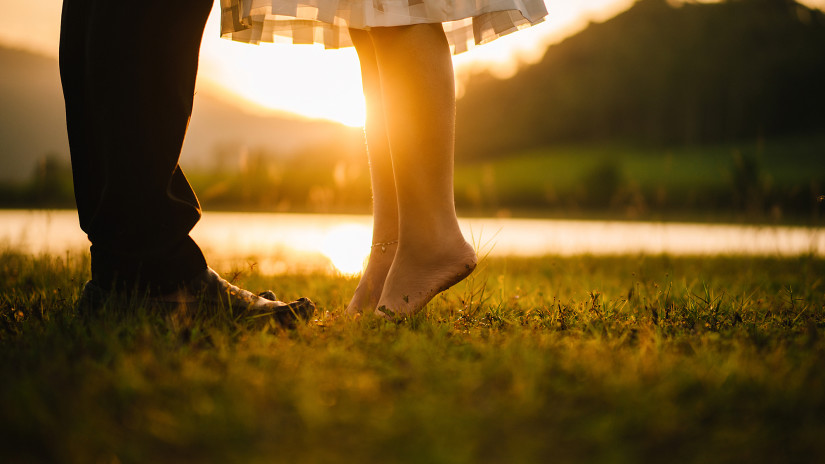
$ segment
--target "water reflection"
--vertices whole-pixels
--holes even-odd
[[[675,223],[649,223],[512,219],[467,219],[461,221],[462,230],[485,252],[489,251],[492,256],[536,256],[547,255],[667,253],[677,255],[742,254],[774,255],[825,254],[825,231],[811,228],[719,225]],[[371,218],[367,216],[207,212],[191,234],[204,250],[210,263],[220,269],[242,265],[257,266],[262,272],[274,274],[289,272],[337,272],[351,274],[359,272],[371,248]],[[18,211],[0,211],[0,245],[34,253],[62,254],[68,250],[78,250],[88,247],[85,235],[79,230],[76,211]]]
[[[365,265],[365,261],[370,252],[371,228],[362,224],[345,223],[331,229],[327,234],[319,250],[323,255],[329,258],[335,268],[343,274],[358,274]]]

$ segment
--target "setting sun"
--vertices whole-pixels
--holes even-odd
[[[219,15],[216,7],[208,22],[203,41],[201,59],[200,84],[221,91],[226,95],[241,100],[240,104],[253,113],[264,113],[276,111],[287,111],[306,117],[332,120],[351,126],[362,126],[365,118],[365,107],[361,85],[359,63],[354,49],[324,50],[320,45],[303,45],[263,44],[258,46],[239,43],[218,37]]]
[[[360,126],[364,124],[365,108],[361,87],[359,63],[354,49],[325,50],[319,45],[264,44],[257,46],[233,42],[220,37],[220,9],[216,2],[204,33],[197,87],[220,95],[255,114],[288,113],[305,117],[332,120],[351,126]],[[582,29],[591,20],[603,20],[630,6],[633,0],[553,0],[547,2],[549,16],[545,22],[454,57],[459,95],[464,80],[469,73],[486,70],[500,77],[510,77],[522,63],[535,62],[541,57],[546,46]],[[4,13],[0,20],[0,41],[38,50],[52,56],[57,56],[61,4],[60,0],[46,0],[32,4],[0,0]],[[30,17],[40,18],[32,24]]]
[[[219,32],[219,9],[216,5],[207,24],[201,51],[201,68],[199,74],[199,85],[235,100],[250,112],[261,114],[285,111],[306,117],[327,119],[351,126],[363,126],[365,118],[365,105],[362,92],[358,57],[354,49],[326,50],[320,45],[298,45],[272,44],[250,45],[221,38]],[[470,73],[486,70],[501,78],[509,77],[516,72],[520,64],[534,62],[541,58],[546,46],[584,27],[588,21],[604,19],[630,6],[631,0],[582,0],[574,2],[566,1],[549,2],[550,16],[546,22],[454,56],[459,96],[462,91],[462,82]]]
[[[253,113],[287,112],[305,117],[328,119],[352,126],[362,126],[365,113],[357,55],[353,49],[326,50],[316,45],[247,45],[220,38],[219,29],[219,8],[216,3],[205,30],[200,60],[199,87],[222,94]],[[584,28],[591,21],[603,21],[631,6],[634,0],[547,0],[548,15],[544,23],[458,55],[454,59],[460,95],[462,81],[470,73],[484,70],[503,78],[514,74],[520,63],[536,62],[542,55],[547,45],[561,40]],[[61,5],[61,0],[45,0],[38,2],[15,2],[0,0],[4,13],[0,18],[0,41],[9,45],[32,49],[51,56],[57,56]],[[801,4],[825,9],[825,0],[800,0]]]
[[[320,45],[293,45],[264,43],[256,46],[219,38],[219,9],[216,5],[207,24],[202,46],[199,85],[238,100],[251,112],[262,114],[285,111],[309,118],[323,118],[356,127],[365,124],[365,106],[361,86],[359,62],[355,49],[326,50]],[[458,94],[461,95],[463,82],[470,73],[486,71],[500,78],[511,77],[522,64],[539,61],[549,43],[557,42],[583,28],[591,21],[602,21],[631,6],[634,0],[557,0],[548,2],[549,17],[545,22],[454,56]]]

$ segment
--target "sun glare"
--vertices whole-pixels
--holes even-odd
[[[249,112],[261,114],[286,111],[305,117],[329,119],[353,127],[363,126],[366,113],[357,54],[352,47],[339,50],[325,50],[319,45],[262,44],[258,46],[234,42],[219,37],[219,10],[216,6],[208,21],[201,51],[201,68],[199,78],[203,87],[217,90],[225,96],[240,100]],[[490,44],[474,49],[455,58],[459,90],[464,77],[469,73],[486,69],[503,78],[511,76],[522,62],[533,62],[540,58],[543,46],[537,47],[541,37],[546,36],[545,24],[500,39]]]
[[[363,269],[364,263],[370,252],[371,230],[368,226],[350,223],[333,227],[329,230],[324,238],[319,251],[330,260],[335,268],[343,274],[348,275],[358,274]]]
[[[359,63],[355,50],[351,47],[340,50],[325,50],[319,45],[262,44],[258,46],[233,42],[219,37],[220,10],[216,4],[208,21],[201,51],[201,70],[199,75],[204,88],[216,89],[227,97],[239,100],[248,111],[261,114],[287,111],[304,117],[329,119],[350,126],[363,126],[365,119],[365,105],[361,84]],[[556,0],[548,3],[549,16],[544,23],[501,38],[455,57],[458,93],[462,94],[462,83],[469,74],[486,70],[501,78],[507,78],[514,74],[523,63],[536,62],[541,58],[547,45],[557,41],[585,27],[590,20],[603,20],[630,6],[634,0]]]
[[[279,112],[286,111],[310,118],[321,118],[335,121],[354,127],[363,126],[365,118],[365,105],[361,84],[359,62],[354,48],[335,50],[325,50],[319,45],[296,45],[270,44],[252,45],[234,42],[219,37],[219,11],[216,6],[208,21],[201,51],[201,79],[205,79],[207,87],[221,89],[226,96],[239,98],[248,111],[255,113]]]

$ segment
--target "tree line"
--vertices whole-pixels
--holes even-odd
[[[666,0],[639,0],[631,9],[604,23],[591,25],[585,31],[548,48],[542,60],[504,81],[482,73],[469,79],[465,95],[458,103],[457,132],[457,158],[466,160],[491,157],[561,142],[615,141],[662,145],[692,145],[825,132],[825,14],[788,0],[730,0],[719,3],[690,3],[674,5]]]

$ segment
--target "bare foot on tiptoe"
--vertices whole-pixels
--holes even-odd
[[[373,313],[377,307],[387,275],[392,264],[398,245],[397,241],[392,242],[386,242],[373,247],[370,254],[367,266],[363,273],[353,296],[346,310],[347,314],[352,315],[362,313]]]
[[[400,247],[384,284],[384,289],[378,304],[377,313],[386,316],[404,316],[413,314],[421,310],[433,297],[467,277],[476,267],[477,257],[473,248],[461,236],[454,240],[449,240],[439,243],[433,243],[433,249],[425,250],[407,250]]]

